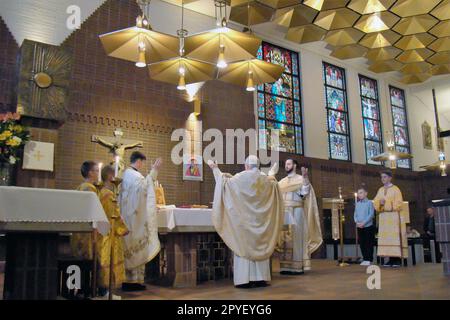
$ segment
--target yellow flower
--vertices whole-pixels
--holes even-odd
[[[13,137],[8,140],[7,139],[6,145],[13,147],[19,146],[20,145],[22,140],[18,137],[15,136]]]
[[[0,134],[0,141],[3,141],[7,139],[12,136],[12,132],[8,130],[4,131],[4,132]]]
[[[17,133],[21,133],[23,131],[23,127],[20,125],[16,125],[13,127],[13,131],[15,131]]]

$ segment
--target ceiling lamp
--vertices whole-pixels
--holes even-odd
[[[378,12],[367,15],[363,15],[356,23],[354,27],[366,33],[379,32],[383,31],[388,30],[394,26],[400,19],[392,13],[387,11]]]
[[[137,0],[142,10],[142,15],[138,16],[136,20],[136,26],[100,35],[100,40],[108,56],[135,62],[137,67],[145,67],[147,64],[176,57],[178,54],[178,40],[176,37],[159,32],[153,31],[148,20],[150,0]]]
[[[257,84],[270,83],[277,81],[281,76],[284,70],[282,66],[257,59],[253,59],[251,60],[232,63],[226,68],[219,70],[218,79],[222,81],[245,87],[247,91],[254,91]]]
[[[348,6],[351,9],[361,14],[369,14],[388,10],[389,8],[396,0],[352,0]]]
[[[391,140],[386,143],[388,151],[378,155],[371,158],[372,161],[379,162],[388,162],[390,170],[391,169],[396,169],[397,167],[397,162],[398,160],[409,159],[414,158],[410,154],[402,152],[399,152],[395,150],[395,144],[393,140]]]
[[[215,65],[186,58],[184,54],[184,47],[185,39],[188,33],[188,32],[184,27],[184,4],[182,1],[181,28],[177,32],[179,40],[178,57],[155,63],[149,65],[149,73],[151,78],[160,81],[175,84],[177,85],[177,89],[182,91],[186,90],[187,85],[195,83],[202,82],[213,79],[216,71]]]
[[[192,59],[215,64],[220,69],[225,68],[230,63],[238,61],[247,60],[255,58],[258,49],[261,44],[262,40],[251,33],[246,33],[233,30],[227,27],[226,14],[226,0],[215,0],[216,12],[216,17],[219,27],[209,31],[186,37],[184,42],[185,56]]]

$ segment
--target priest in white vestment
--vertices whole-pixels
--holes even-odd
[[[221,172],[216,164],[211,161],[207,161],[213,171],[216,182],[212,218],[216,230],[226,244],[234,253],[234,283],[236,287],[243,288],[266,286],[271,279],[270,269],[270,258],[278,241],[283,222],[284,209],[282,196],[277,183],[275,179],[264,174],[259,169],[259,162],[257,156],[250,156],[246,159],[245,170],[233,176]]]
[[[143,166],[146,157],[140,152],[137,151],[132,153],[130,160],[130,167],[126,169],[123,175],[119,200],[121,211],[121,215],[130,233],[124,237],[124,251],[126,278],[122,286],[123,291],[134,291],[145,290],[144,280],[145,276],[145,265],[159,253],[160,249],[160,244],[158,236],[158,228],[156,206],[156,200],[154,188],[154,181],[156,181],[158,170],[161,164],[161,160],[157,159],[153,165],[150,173],[145,178],[139,171]]]
[[[288,176],[279,181],[279,186],[283,196],[285,209],[284,224],[279,247],[280,255],[280,274],[297,275],[301,274],[311,269],[311,254],[320,247],[323,241],[321,231],[319,212],[316,198],[314,190],[309,180],[307,168],[301,167],[301,175],[296,173],[298,162],[294,159],[287,159],[285,163],[285,170]],[[269,175],[275,174],[272,169]]]

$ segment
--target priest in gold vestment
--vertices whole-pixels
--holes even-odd
[[[212,219],[216,230],[226,244],[234,253],[234,283],[236,287],[245,288],[266,286],[271,279],[270,268],[270,258],[278,241],[284,217],[283,199],[277,183],[275,179],[264,174],[259,169],[259,159],[255,156],[250,156],[246,159],[245,170],[233,176],[221,172],[216,164],[209,160],[208,164],[213,170],[216,182],[213,206]]]
[[[154,187],[158,170],[161,164],[161,160],[157,159],[153,165],[149,174],[145,177],[138,171],[143,168],[146,157],[141,152],[135,151],[130,158],[130,167],[126,169],[123,175],[119,202],[120,206],[121,215],[130,233],[124,237],[126,279],[122,286],[123,291],[136,291],[145,290],[144,279],[145,281],[145,265],[155,257],[160,252],[160,244],[158,236],[158,228],[156,206],[156,199]]]
[[[71,244],[72,254],[76,257],[80,259],[84,259],[89,260],[93,259],[93,237],[91,233],[73,233],[71,237]],[[99,175],[99,171],[98,164],[93,161],[85,161],[82,165],[80,170],[81,174],[84,179],[84,182],[80,184],[77,188],[78,191],[93,192],[98,195],[98,190],[94,184],[98,181]]]
[[[123,239],[122,237],[128,234],[128,230],[121,217],[119,208],[116,197],[115,187],[112,182],[114,178],[114,168],[111,166],[105,166],[102,170],[102,180],[104,184],[99,195],[101,203],[111,226],[115,227],[105,236],[98,235],[97,242],[97,247],[99,266],[98,283],[100,288],[104,290],[104,295],[106,296],[110,278],[110,264],[111,250],[113,250],[112,280],[114,289],[120,287],[125,278]]]
[[[406,220],[402,210],[403,201],[402,194],[399,188],[392,183],[392,171],[386,170],[381,173],[381,180],[383,185],[378,191],[376,196],[373,201],[375,210],[379,213],[378,244],[377,255],[381,257],[389,257],[389,261],[384,264],[385,267],[400,267],[402,258],[407,258],[408,254],[408,248],[406,230]]]
[[[319,248],[323,241],[322,237],[319,214],[315,193],[308,176],[308,168],[301,167],[301,175],[296,173],[298,162],[294,159],[287,159],[285,163],[285,170],[288,176],[279,181],[280,190],[283,196],[285,210],[284,219],[284,225],[280,240],[279,249],[281,253],[280,258],[280,274],[298,275],[311,270],[311,254]],[[276,173],[271,170],[270,175]]]

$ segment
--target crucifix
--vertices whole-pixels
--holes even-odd
[[[119,177],[121,174],[125,168],[124,154],[126,150],[138,147],[143,147],[143,141],[136,141],[122,138],[124,132],[119,128],[114,129],[114,138],[94,135],[92,135],[91,141],[99,144],[109,149],[109,152],[114,155],[114,160],[118,161],[118,165]]]

